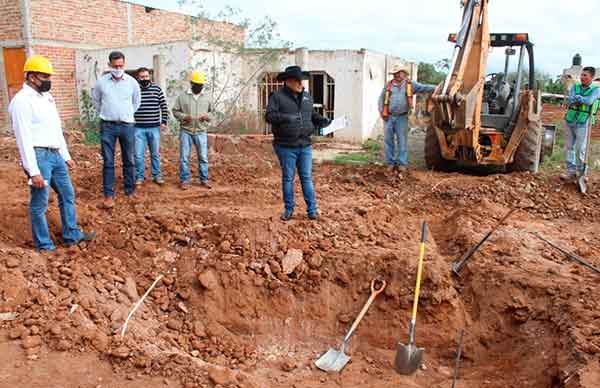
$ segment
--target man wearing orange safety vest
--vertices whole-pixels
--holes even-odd
[[[435,86],[427,85],[423,85],[410,80],[409,75],[409,68],[401,65],[395,65],[390,73],[393,75],[393,79],[387,83],[379,98],[379,110],[381,117],[385,122],[384,126],[385,160],[391,171],[396,168],[405,169],[408,164],[408,149],[407,145],[408,137],[408,115],[413,106],[413,95],[420,93],[430,93],[434,91]]]

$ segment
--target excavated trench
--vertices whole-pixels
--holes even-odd
[[[84,166],[74,177],[80,200],[79,211],[84,226],[93,226],[100,234],[93,244],[48,255],[33,254],[27,245],[26,198],[10,166],[16,155],[6,150],[0,172],[8,207],[0,219],[0,312],[16,312],[16,319],[0,323],[0,329],[7,341],[21,344],[22,351],[14,357],[28,357],[40,366],[51,352],[91,352],[111,364],[116,376],[162,376],[181,387],[450,387],[459,329],[465,328],[465,343],[458,387],[594,388],[600,386],[598,288],[596,275],[568,262],[528,233],[533,230],[565,243],[592,261],[599,242],[583,238],[598,228],[598,196],[583,204],[567,187],[559,192],[552,177],[522,175],[483,177],[448,176],[419,171],[390,176],[381,169],[321,165],[314,168],[323,217],[318,223],[308,221],[299,208],[294,222],[279,223],[279,178],[266,141],[242,138],[231,144],[222,140],[212,141],[214,189],[211,193],[198,187],[184,193],[169,185],[165,188],[145,186],[137,203],[119,202],[112,214],[95,208],[100,174],[87,147],[75,147],[73,152]],[[416,332],[417,345],[426,348],[424,367],[412,376],[399,376],[392,367],[397,341],[406,342],[413,295],[421,220],[428,220],[430,231]],[[346,350],[353,360],[340,374],[325,374],[312,364],[321,353],[338,344],[369,295],[370,281],[378,276],[386,280],[389,286],[375,301]],[[449,264],[479,239],[515,203],[527,205],[477,253],[459,278],[452,277]],[[119,333],[131,308],[159,274],[164,276],[131,320],[124,338]],[[165,149],[166,176],[176,177],[175,150]],[[60,231],[57,210],[49,212],[53,233]],[[566,199],[577,205],[567,210],[560,206]]]

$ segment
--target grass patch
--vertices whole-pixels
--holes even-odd
[[[364,153],[352,153],[348,154],[344,154],[336,156],[333,163],[340,164],[366,165],[372,162],[371,161],[369,155]]]
[[[335,157],[334,163],[339,164],[368,165],[380,161],[383,147],[383,137],[380,136],[376,139],[367,139],[361,146],[363,151],[346,154],[342,154]]]

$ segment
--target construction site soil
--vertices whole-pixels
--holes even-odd
[[[70,151],[79,165],[71,172],[77,194],[78,219],[83,228],[99,232],[95,242],[44,254],[33,251],[28,216],[28,190],[13,139],[0,140],[0,192],[3,202],[0,218],[0,387],[9,387],[345,387],[450,387],[459,329],[466,329],[458,387],[600,388],[600,275],[565,258],[531,234],[535,231],[600,266],[600,174],[591,175],[591,192],[585,197],[556,176],[543,173],[477,176],[414,170],[390,174],[383,166],[314,165],[314,176],[322,218],[316,222],[308,220],[298,187],[296,217],[286,224],[278,219],[281,209],[280,172],[267,137],[211,137],[211,191],[197,185],[184,192],[177,187],[177,147],[164,147],[163,162],[167,185],[160,188],[147,180],[135,201],[118,196],[115,209],[101,210],[101,158],[97,148],[73,143]],[[430,224],[416,332],[416,345],[425,348],[424,364],[413,376],[401,376],[392,368],[397,343],[407,341],[422,220]],[[313,361],[329,348],[337,346],[369,295],[370,281],[379,276],[389,285],[375,301],[345,351],[353,358],[341,374],[328,374],[317,369]],[[450,264],[472,246],[512,207],[520,208],[475,255],[458,278],[451,274]],[[60,242],[60,217],[53,193],[48,216],[52,235]],[[134,305],[159,275],[163,276],[129,321],[125,335],[121,337],[122,326]]]

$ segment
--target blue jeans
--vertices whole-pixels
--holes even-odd
[[[147,144],[150,152],[151,168],[151,173],[153,178],[156,179],[161,177],[160,155],[160,127],[147,128],[135,127],[135,154],[136,176],[136,180],[144,180],[145,174],[145,155],[146,146]]]
[[[75,205],[75,193],[71,181],[66,163],[58,152],[40,149],[35,149],[37,163],[41,174],[57,194],[61,219],[63,240],[65,244],[74,244],[80,241],[83,235],[77,225],[77,221]],[[30,185],[30,201],[29,212],[34,244],[37,250],[54,250],[55,246],[50,236],[46,215],[48,207],[49,187],[38,189]]]
[[[585,174],[588,172],[583,170],[583,166],[585,162],[585,156],[587,141],[587,136],[588,124],[573,124],[567,123],[565,130],[566,135],[565,140],[566,164],[568,173],[574,173]]]
[[[398,165],[402,166],[406,166],[408,163],[408,115],[404,115],[402,116],[389,116],[388,120],[385,122],[384,135],[384,141],[385,147],[384,151],[386,163],[390,166]]]
[[[317,214],[317,205],[316,196],[312,180],[312,146],[298,147],[286,147],[275,144],[274,150],[279,160],[282,173],[282,187],[285,210],[289,211],[293,211],[295,206],[294,193],[294,184],[295,172],[297,168],[304,197],[307,207],[308,214]]]
[[[180,153],[179,162],[179,174],[181,183],[187,183],[190,179],[190,156],[192,145],[195,146],[198,160],[199,170],[199,177],[202,182],[208,182],[208,136],[206,132],[197,133],[193,135],[183,130],[180,133],[180,144],[179,149]]]
[[[135,162],[134,158],[135,150],[135,133],[133,124],[115,124],[101,121],[101,151],[103,159],[103,190],[105,197],[114,197],[115,173],[115,153],[117,139],[119,142],[121,151],[124,186],[125,195],[129,195],[135,193]]]

